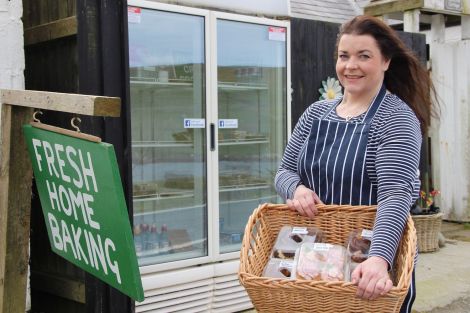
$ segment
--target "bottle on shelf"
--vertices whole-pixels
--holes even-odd
[[[150,228],[149,248],[151,250],[155,253],[158,253],[159,251],[159,247],[160,235],[156,224],[152,224]]]
[[[140,224],[136,224],[133,228],[134,240],[135,249],[137,253],[142,251],[143,250],[141,229]]]
[[[142,233],[141,232],[142,242],[142,250],[144,251],[148,250],[149,234],[149,225],[145,223],[144,223],[140,225]]]
[[[169,243],[168,232],[168,228],[166,224],[163,224],[161,227],[160,237],[159,244],[160,254],[165,254],[169,253],[169,248],[170,244]]]

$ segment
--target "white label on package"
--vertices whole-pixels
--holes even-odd
[[[373,231],[371,230],[369,230],[363,229],[361,235],[364,238],[371,240],[373,235]]]
[[[313,248],[313,250],[318,251],[329,251],[327,250],[331,249],[332,245],[327,243],[314,243]]]
[[[280,27],[274,27],[270,26],[272,27],[268,27],[268,39],[274,41],[281,41],[285,42],[286,40],[286,28]]]
[[[131,23],[141,23],[141,8],[135,7],[128,7],[128,22]]]
[[[187,118],[185,118],[184,121],[184,128],[205,128],[205,119]]]
[[[218,123],[218,127],[221,128],[238,128],[238,119],[219,119]]]
[[[279,267],[282,268],[292,269],[293,265],[293,262],[291,261],[282,261],[279,263]]]
[[[304,234],[302,235],[308,234],[307,228],[305,227],[293,227],[292,230],[292,234]]]

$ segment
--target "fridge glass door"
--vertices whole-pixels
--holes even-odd
[[[249,216],[260,203],[280,201],[273,186],[273,180],[279,164],[286,141],[286,96],[286,82],[287,78],[286,61],[286,28],[219,19],[217,23],[218,124],[219,192],[219,218],[220,252],[225,253],[239,250],[244,229]]]
[[[207,205],[206,116],[205,79],[204,17],[185,14],[129,7],[129,52],[131,116],[133,200],[134,214],[134,240],[140,266],[189,259],[208,255]]]

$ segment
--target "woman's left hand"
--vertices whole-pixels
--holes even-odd
[[[353,283],[358,285],[358,288],[356,296],[365,299],[372,300],[389,292],[393,286],[393,283],[390,278],[388,272],[388,263],[382,257],[372,256],[365,261],[358,265],[351,275],[351,280]]]

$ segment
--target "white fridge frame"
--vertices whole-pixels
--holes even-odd
[[[147,265],[139,267],[143,280],[144,290],[154,289],[170,285],[178,281],[179,275],[184,282],[189,277],[194,280],[195,276],[202,278],[215,277],[222,273],[236,273],[238,269],[239,251],[221,254],[219,250],[219,210],[214,208],[219,208],[218,195],[219,186],[218,175],[219,169],[217,139],[215,150],[210,151],[210,136],[206,135],[207,173],[207,217],[208,255],[185,260],[181,260],[158,264]],[[218,100],[217,57],[217,20],[222,19],[234,21],[273,26],[286,28],[286,81],[287,85],[286,100],[286,139],[290,137],[291,123],[291,80],[290,51],[290,22],[231,13],[221,12],[143,0],[128,0],[128,6],[134,6],[149,9],[199,16],[204,18],[205,61],[206,67],[205,77],[206,83],[205,89],[206,95],[206,131],[212,122],[215,126],[215,134],[218,134]],[[234,261],[226,264],[219,263],[223,261]],[[160,276],[157,282],[155,279],[155,275]]]

